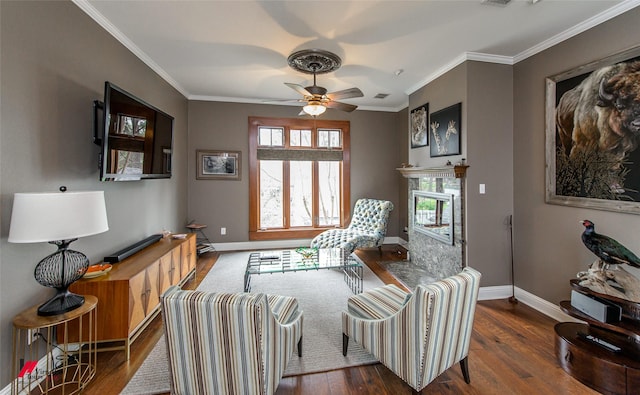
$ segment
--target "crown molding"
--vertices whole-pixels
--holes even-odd
[[[640,5],[640,0],[625,0],[620,3],[595,16],[588,19],[534,46],[514,56],[514,64],[524,60],[562,42],[624,13]]]
[[[189,94],[186,90],[161,67],[156,63],[143,51],[136,45],[123,33],[118,29],[94,7],[86,0],[70,0],[88,15],[104,29],[129,50],[144,63],[148,66],[162,78],[179,92],[186,98],[188,98]]]

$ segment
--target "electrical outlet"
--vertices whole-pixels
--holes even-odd
[[[226,227],[221,227],[220,232],[221,235],[226,235]]]
[[[37,330],[32,329],[28,329],[27,332],[27,345],[31,345],[32,343],[36,338]]]

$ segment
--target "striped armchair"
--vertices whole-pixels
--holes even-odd
[[[333,229],[327,230],[321,233],[314,238],[311,243],[311,247],[322,248],[342,248],[350,254],[358,248],[373,247],[377,247],[381,250],[387,230],[390,213],[394,207],[393,203],[389,201],[364,198],[358,200],[355,205],[352,219],[348,227],[344,229]]]
[[[301,357],[302,325],[302,313],[295,298],[282,296],[246,293],[211,293],[196,291],[184,291],[175,286],[170,288],[163,294],[161,303],[170,373],[171,393],[190,395],[229,394],[246,395],[274,393],[297,343],[298,353]]]
[[[343,340],[343,353],[346,357],[349,337],[361,345],[381,362],[418,392],[451,366],[459,362],[466,382],[470,383],[467,360],[474,316],[481,274],[474,269],[467,267],[461,273],[428,285],[419,285],[413,294],[406,293],[395,285],[388,285],[351,297],[348,302],[348,312],[342,312]]]

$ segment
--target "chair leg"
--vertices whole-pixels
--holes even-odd
[[[302,335],[300,338],[297,346],[298,350],[298,356],[301,357],[302,357]]]
[[[343,333],[343,356],[345,356],[347,355],[347,351],[348,347],[349,338],[347,335]]]
[[[382,248],[380,245],[378,248],[380,256],[384,255],[383,254],[382,252]]]
[[[470,384],[470,379],[468,365],[468,356],[467,356],[460,361],[460,365],[464,379],[467,384]]]

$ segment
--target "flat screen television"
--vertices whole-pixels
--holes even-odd
[[[126,181],[148,179],[171,178],[171,167],[173,135],[173,117],[122,89],[107,81],[105,82],[104,103],[94,102],[94,113],[95,121],[94,142],[101,146],[100,163],[100,181]]]

